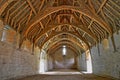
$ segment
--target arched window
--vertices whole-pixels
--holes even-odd
[[[66,46],[64,44],[62,54],[65,55],[66,55]]]

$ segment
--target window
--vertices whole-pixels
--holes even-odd
[[[64,44],[62,54],[65,55],[66,55],[66,46]]]

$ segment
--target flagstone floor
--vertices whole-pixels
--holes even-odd
[[[114,79],[103,77],[98,76],[91,74],[89,74],[81,73],[75,70],[72,70],[62,69],[58,71],[58,70],[51,71],[44,73],[36,75],[26,77],[19,79],[16,80],[116,80]]]

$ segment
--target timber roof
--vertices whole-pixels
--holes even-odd
[[[21,42],[27,39],[32,43],[33,43],[41,48],[49,49],[51,45],[52,46],[57,46],[63,44],[64,45],[65,44],[75,48],[77,46],[84,50],[86,50],[90,48],[100,42],[104,39],[109,37],[110,36],[111,36],[120,29],[120,0],[0,0],[0,16],[4,23],[10,25],[15,31],[20,33],[22,38]],[[60,43],[62,44],[58,44],[59,43]]]

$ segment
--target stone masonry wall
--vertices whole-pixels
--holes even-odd
[[[74,69],[75,68],[76,70],[77,67],[75,59],[75,54],[77,53],[74,53],[71,49],[67,48],[66,50],[66,54],[64,57],[62,53],[64,52],[62,52],[63,48],[61,48],[59,49],[53,53],[52,52],[54,59],[54,64],[55,62],[54,67],[56,69],[65,69],[63,68]]]
[[[103,45],[101,44],[99,44],[99,50],[97,47],[93,47],[91,51],[92,60],[93,68],[93,73],[98,75],[102,75],[111,76],[117,78],[119,78],[120,80],[120,33],[119,35],[115,34],[114,35],[115,42],[117,49],[117,50],[115,53],[114,51],[112,43],[110,38],[108,39],[109,41],[109,48],[108,49],[104,49]]]
[[[81,71],[87,71],[87,69],[86,58],[85,53],[82,54],[77,57],[78,62],[77,60],[78,64],[77,67],[78,65],[78,70]]]
[[[38,72],[38,65],[36,55],[30,55],[32,54],[28,52],[23,50],[19,50],[15,48],[16,47],[10,45],[10,44],[4,42],[0,42],[0,80],[4,80],[6,79],[18,77],[30,75],[37,74]]]

